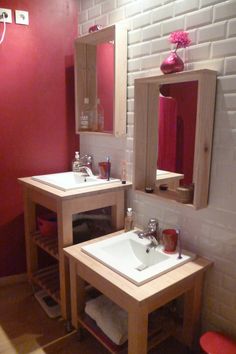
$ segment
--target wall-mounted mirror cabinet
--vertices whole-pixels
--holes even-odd
[[[75,90],[76,112],[76,133],[97,134],[109,134],[119,136],[126,134],[126,95],[127,73],[127,30],[120,25],[113,25],[88,34],[80,37],[75,40]]]
[[[136,190],[145,193],[150,192],[154,195],[187,204],[199,209],[207,206],[208,199],[214,115],[216,80],[216,72],[209,70],[198,70],[158,76],[135,79],[135,125],[134,146],[135,154],[134,185]]]

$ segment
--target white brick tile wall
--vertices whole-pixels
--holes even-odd
[[[136,45],[135,45],[129,48],[128,53],[128,58],[135,58],[143,56],[150,54],[151,43],[147,43],[141,44],[143,43]]]
[[[117,0],[117,7],[120,7],[133,2],[133,0]]]
[[[188,53],[185,57],[187,62],[186,67],[189,70],[195,70],[206,69],[213,70],[220,74],[223,74],[224,72],[224,59],[218,59],[202,60],[198,62],[189,62],[188,57]]]
[[[177,16],[181,14],[187,13],[191,11],[197,10],[199,7],[199,0],[178,0],[180,1],[176,1],[174,5],[174,10],[175,16]]]
[[[218,81],[218,87],[224,92],[236,92],[236,75],[234,75],[230,76],[220,77]]]
[[[220,23],[208,25],[209,26],[205,26],[199,29],[199,43],[204,42],[216,40],[219,40],[225,38],[226,34],[226,22],[220,22]]]
[[[168,20],[162,23],[162,34],[165,35],[169,34],[174,31],[181,30],[184,28],[184,16],[182,16],[180,17]]]
[[[88,10],[88,18],[91,19],[95,18],[96,17],[100,16],[101,12],[101,7],[99,6],[95,6],[97,7],[93,7]]]
[[[142,36],[142,30],[138,29],[139,30],[132,31],[128,31],[128,45],[136,44],[137,42],[141,42]]]
[[[80,1],[82,11],[85,10],[86,10],[92,7],[93,5],[93,0],[88,0],[84,1]]]
[[[200,8],[216,4],[219,4],[219,0],[200,0]]]
[[[201,45],[189,47],[187,57],[187,62],[193,62],[208,59],[210,56],[210,44],[201,44]]]
[[[141,64],[139,59],[135,60],[129,60],[128,65],[128,72],[130,72],[139,71],[141,66],[140,64]]]
[[[102,3],[101,12],[104,13],[105,13],[115,10],[116,7],[114,6],[116,5],[115,0],[108,0],[104,3]]]
[[[167,19],[173,17],[174,10],[174,6],[172,3],[158,8],[157,9],[152,11],[152,15],[153,23],[162,21]]]
[[[128,119],[127,123],[130,124],[134,124],[134,113],[132,112],[128,112],[127,115],[127,119]],[[132,98],[130,97],[134,98],[134,87],[132,87],[134,86],[130,87],[127,89],[131,91],[129,97],[127,98]]]
[[[138,1],[134,3],[129,4],[131,5],[126,6],[125,10],[125,14],[127,18],[128,17],[134,16],[141,13],[142,11],[142,5],[140,1]]]
[[[198,27],[212,23],[213,15],[213,10],[210,6],[210,8],[205,8],[196,12],[191,13],[186,15],[186,28],[188,29],[196,27]]]
[[[193,30],[189,30],[187,31],[189,35],[189,37],[191,40],[191,45],[197,44],[197,39],[198,29],[191,29]]]
[[[225,59],[225,74],[229,74],[236,73],[236,56],[234,57],[229,57]]]
[[[212,43],[212,57],[225,57],[230,56],[235,54],[236,42],[236,38],[231,38],[229,39],[228,39]]]
[[[228,35],[229,37],[236,36],[236,20],[235,18],[231,20],[228,23]]]
[[[144,14],[140,15],[136,17],[134,17],[133,22],[133,29],[141,28],[146,26],[150,25],[151,21],[150,16],[149,14]]]
[[[143,29],[143,41],[145,41],[149,40],[154,39],[161,36],[161,26],[159,23],[150,26]]]
[[[119,176],[121,159],[127,159],[127,173],[131,180],[133,172],[133,134],[135,118],[134,113],[134,79],[142,77],[160,74],[160,64],[170,51],[171,46],[168,40],[170,32],[177,29],[188,30],[192,41],[191,47],[177,51],[185,62],[185,70],[206,68],[218,71],[218,81],[216,99],[216,107],[209,203],[208,207],[199,211],[195,211],[185,205],[179,204],[173,205],[166,200],[157,200],[151,196],[142,196],[134,192],[128,192],[128,203],[135,208],[136,225],[144,226],[150,217],[154,216],[159,219],[161,227],[180,227],[182,235],[183,247],[214,261],[214,266],[207,274],[204,291],[202,316],[203,322],[203,330],[215,329],[223,331],[236,338],[235,306],[236,278],[235,258],[236,250],[236,185],[235,181],[236,169],[236,18],[236,0],[102,0],[78,0],[80,6],[79,31],[87,34],[88,27],[95,22],[106,25],[123,21],[128,27],[128,63],[127,90],[128,94],[127,105],[127,138],[121,139],[102,137],[97,137],[80,136],[81,153],[89,152],[95,155],[95,164],[109,154],[112,158],[112,173]],[[100,15],[94,16],[98,8],[100,8]],[[94,14],[91,21],[89,15]]]
[[[153,9],[154,9],[162,5],[162,0],[147,0],[149,1],[145,1],[141,2],[143,3],[143,11],[147,11]]]
[[[141,64],[141,69],[144,70],[150,69],[156,66],[160,67],[161,62],[160,61],[160,56],[158,55],[151,55],[153,56],[146,57],[142,59]]]
[[[236,16],[236,1],[234,0],[230,1],[224,1],[223,3],[219,4],[214,7],[214,20],[217,21],[234,17]]]
[[[88,11],[83,11],[79,13],[79,19],[78,17],[79,23],[81,23],[86,22],[88,19]]]
[[[112,24],[116,23],[117,22],[122,21],[125,17],[124,10],[125,9],[122,8],[118,9],[110,13],[109,14],[109,23]]]
[[[224,96],[224,100],[225,108],[228,110],[236,110],[236,93],[232,94],[225,94]]]
[[[165,38],[161,38],[154,41],[152,41],[151,46],[152,49],[151,50],[152,53],[157,53],[157,52],[159,53],[163,51],[170,50],[170,44],[167,37]]]

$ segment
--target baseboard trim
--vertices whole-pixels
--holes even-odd
[[[0,280],[0,287],[7,286],[7,285],[11,285],[19,283],[26,282],[27,280],[27,274],[25,273],[21,273],[23,274],[19,274],[5,277],[1,277]]]

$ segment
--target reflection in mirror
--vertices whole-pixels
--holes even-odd
[[[193,173],[194,153],[195,141],[196,123],[198,82],[196,81],[175,83],[161,85],[159,99],[158,122],[157,171],[157,180],[163,178],[166,171],[176,173],[173,177],[181,185],[189,185],[193,183]],[[175,183],[174,188],[177,187]]]
[[[114,47],[112,42],[105,42],[97,45],[89,44],[84,45],[85,52],[84,57],[84,96],[82,99],[83,104],[82,105],[80,117],[80,130],[86,131],[103,132],[112,133],[113,129],[113,108],[114,86]]]
[[[96,65],[96,84],[97,89],[96,91],[97,109],[98,131],[111,132],[113,131],[113,108],[114,86],[114,46],[112,42],[102,43],[97,46]],[[104,114],[104,125],[102,128],[102,124],[99,124],[100,118],[101,120],[100,114]]]

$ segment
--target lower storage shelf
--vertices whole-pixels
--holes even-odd
[[[32,238],[33,238],[35,244],[36,244],[45,251],[53,257],[58,260],[59,259],[58,254],[58,241],[57,237],[49,237],[43,236],[39,233],[41,232],[36,232],[32,234]]]
[[[122,345],[117,345],[110,340],[104,333],[96,324],[96,322],[92,319],[88,315],[84,313],[82,317],[78,319],[79,322],[83,328],[84,328],[94,336],[103,346],[113,354],[118,353],[127,348],[127,342]]]
[[[32,274],[31,279],[31,281],[43,289],[58,303],[60,303],[60,290],[59,271],[58,264],[56,264],[39,270]]]
[[[153,348],[160,343],[175,333],[178,327],[177,322],[172,318],[168,318],[161,316],[158,317],[158,313],[157,316],[153,316],[149,321],[148,336],[148,350]],[[128,341],[122,345],[117,345],[111,341],[97,325],[95,321],[88,316],[85,312],[81,317],[77,318],[80,325],[93,335],[110,353],[114,354],[123,352],[128,346]]]

